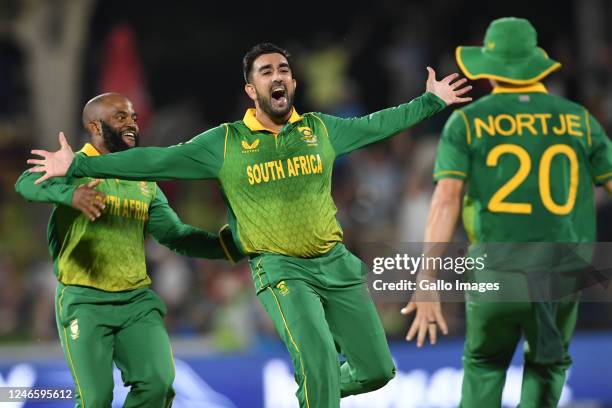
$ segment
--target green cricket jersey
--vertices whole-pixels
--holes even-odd
[[[151,281],[146,271],[144,245],[146,233],[150,234],[162,244],[183,255],[210,258],[225,258],[223,245],[217,236],[197,228],[183,224],[169,205],[165,196],[155,183],[143,181],[127,181],[116,179],[103,180],[95,189],[106,195],[105,207],[100,218],[92,222],[79,211],[71,207],[73,193],[79,185],[90,182],[90,178],[71,179],[61,178],[48,180],[38,185],[33,184],[40,175],[25,171],[16,183],[16,191],[30,201],[51,202],[56,204],[48,224],[48,242],[54,265],[54,271],[59,281],[66,285],[82,285],[108,291],[122,291],[149,285]],[[98,156],[96,149],[88,143],[76,157]]]
[[[542,84],[537,83],[523,88],[495,88],[491,94],[453,113],[445,126],[438,149],[434,173],[435,180],[449,177],[468,180],[463,212],[463,220],[471,242],[593,242],[596,237],[596,227],[593,184],[601,184],[612,178],[612,144],[600,125],[584,107],[559,97],[549,95]]]
[[[278,134],[266,128],[256,119],[254,109],[248,110],[241,121],[225,124],[202,133],[186,143],[166,148],[135,148],[124,152],[95,157],[77,156],[68,172],[68,176],[115,177],[136,180],[199,179],[218,178],[228,206],[229,222],[234,238],[243,251],[250,254],[273,253],[305,258],[315,257],[327,252],[342,239],[342,231],[335,217],[337,211],[331,196],[331,180],[333,163],[336,157],[396,134],[443,109],[445,102],[429,92],[408,103],[359,118],[343,119],[319,113],[297,114],[294,109],[288,122]]]

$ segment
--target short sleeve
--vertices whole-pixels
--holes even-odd
[[[470,130],[467,117],[464,112],[456,109],[445,124],[438,147],[433,177],[435,181],[446,178],[466,179],[469,175],[469,154],[468,139]]]
[[[605,184],[608,180],[612,179],[612,143],[609,137],[595,118],[587,112],[589,120],[589,126],[587,130],[590,132],[591,149],[589,157],[589,165],[593,181],[594,184],[599,185]]]

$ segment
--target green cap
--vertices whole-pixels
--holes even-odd
[[[537,32],[528,20],[520,18],[508,17],[495,20],[490,24],[487,30],[483,47],[473,47],[463,46],[457,47],[455,55],[457,63],[467,78],[472,79],[488,78],[518,85],[525,85],[539,81],[552,72],[560,68],[561,64],[549,58],[546,52],[537,46]]]

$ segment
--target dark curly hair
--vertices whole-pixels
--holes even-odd
[[[245,82],[249,82],[251,72],[254,61],[260,56],[265,54],[269,54],[276,53],[283,55],[287,60],[291,69],[291,57],[288,51],[282,48],[271,43],[265,42],[267,43],[260,43],[254,46],[244,55],[243,60],[243,73]]]

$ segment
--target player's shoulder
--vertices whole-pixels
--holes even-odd
[[[482,97],[460,108],[455,110],[467,115],[471,115],[479,113],[490,108],[490,107],[494,102],[495,98],[495,94],[489,94]]]
[[[221,123],[220,127],[224,127],[228,129],[246,128],[247,127],[243,119],[242,119],[232,122]]]
[[[469,117],[484,114],[495,111],[504,110],[508,108],[508,96],[518,94],[506,93],[491,93],[469,104],[458,109]],[[587,108],[575,102],[560,96],[548,93],[531,93],[529,97],[536,98],[540,106],[548,106],[551,111],[568,111],[583,112]]]
[[[189,140],[179,145],[188,144],[194,144],[200,146],[214,144],[224,140],[228,131],[228,127],[226,122],[217,126],[204,131],[198,134]]]
[[[89,156],[84,152],[85,151],[80,150],[75,152],[73,153],[75,153],[75,157],[84,158]]]
[[[322,114],[324,113],[318,112],[307,112],[301,114],[301,122],[305,122],[309,124],[317,126],[320,125],[325,125],[325,119],[331,116],[327,115]]]
[[[307,120],[316,119],[320,119],[323,114],[322,112],[307,112],[301,114],[302,117]]]
[[[320,112],[307,112],[300,115],[301,119],[298,125],[303,128],[308,129],[316,134],[323,134],[329,137],[329,133],[330,129],[334,127],[335,120],[340,120],[341,118],[324,114]]]
[[[220,127],[224,129],[225,134],[229,137],[234,136],[240,136],[251,131],[243,119],[232,122],[227,122],[220,125]]]
[[[546,94],[552,103],[556,104],[556,106],[564,109],[565,110],[584,111],[588,110],[584,106],[576,102],[563,97],[558,95],[548,93]]]

